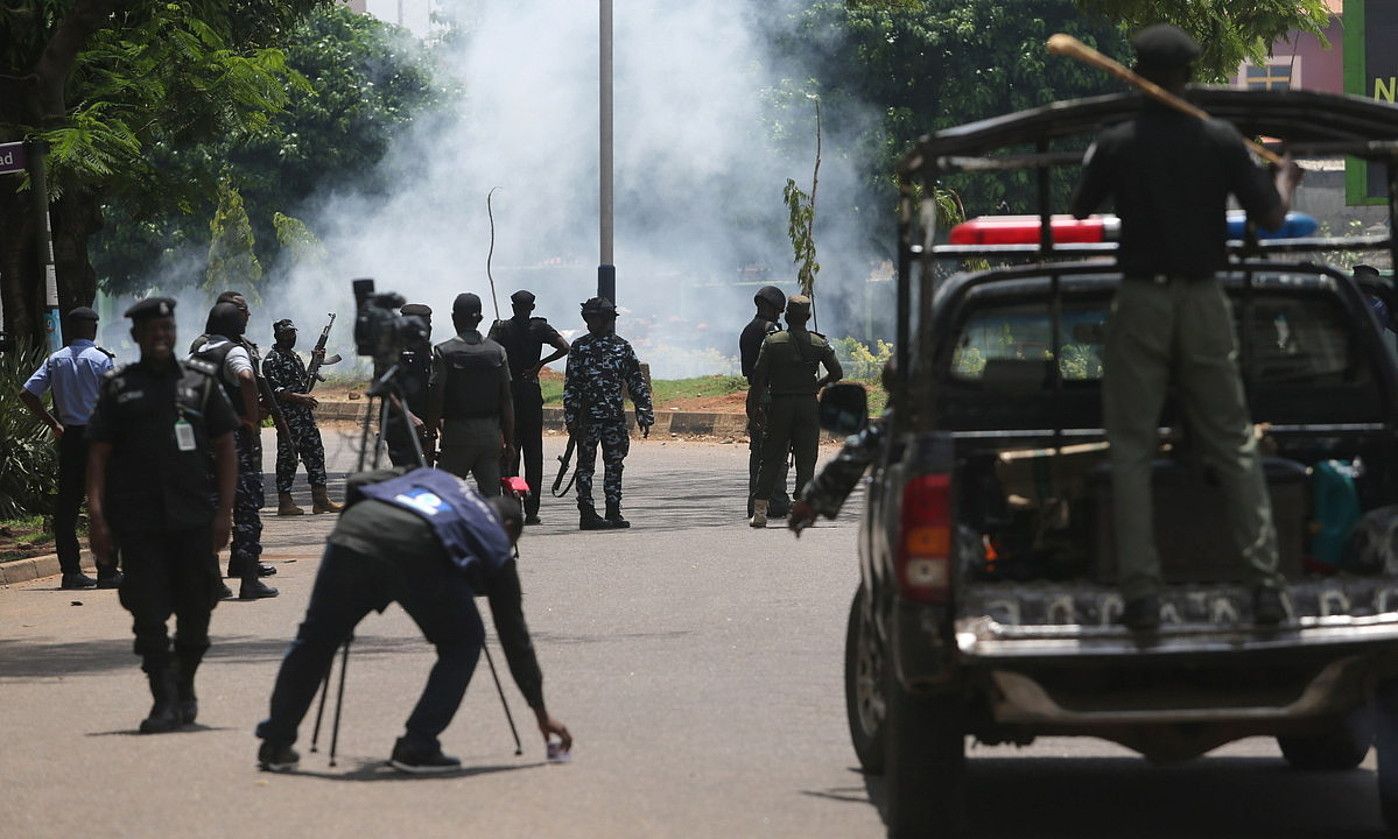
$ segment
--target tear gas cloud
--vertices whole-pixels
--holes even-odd
[[[350,348],[351,277],[374,277],[379,287],[433,307],[433,340],[450,335],[450,304],[459,291],[479,293],[492,317],[485,261],[491,238],[485,195],[496,186],[494,273],[502,316],[509,317],[509,293],[527,287],[538,295],[537,312],[566,333],[582,328],[578,304],[595,293],[598,252],[597,4],[580,0],[457,0],[437,6],[460,27],[441,57],[443,71],[465,90],[444,112],[424,115],[398,138],[382,162],[388,193],[312,195],[298,213],[327,245],[327,265],[272,278],[252,328],[254,340],[270,340],[270,321],[289,315],[302,327],[301,349],[308,348],[329,310],[340,312],[334,338],[342,352]],[[776,57],[773,37],[792,25],[786,2],[735,0],[701,3],[624,0],[615,9],[615,255],[621,335],[632,341],[657,378],[737,372],[737,334],[752,314],[752,294],[764,283],[797,292],[782,189],[788,176],[809,190],[815,147],[814,103],[799,94],[782,94],[782,78],[804,79],[810,74]],[[891,256],[891,214],[870,199],[857,149],[877,147],[866,138],[879,130],[878,113],[844,106],[837,121],[826,116],[817,203],[817,314],[822,332],[867,337],[866,293],[873,288],[874,331],[890,316],[888,283],[866,284],[872,267]]]

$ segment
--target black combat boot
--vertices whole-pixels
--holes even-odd
[[[611,523],[614,528],[621,529],[630,528],[630,523],[622,516],[619,503],[606,502],[606,510],[605,519]]]
[[[167,667],[148,672],[148,679],[154,703],[148,717],[140,723],[139,729],[141,734],[164,733],[172,731],[180,726],[175,675],[172,669]]]
[[[196,721],[198,713],[198,703],[194,688],[194,678],[203,656],[190,653],[185,653],[180,655],[178,660],[179,664],[176,681],[177,697],[178,703],[177,708],[181,724],[190,725]]]
[[[242,600],[252,600],[276,597],[279,593],[278,589],[265,585],[257,576],[251,575],[243,576],[240,586],[238,598]]]
[[[579,507],[580,515],[580,530],[584,531],[614,529],[616,526],[609,520],[598,515],[594,506]]]

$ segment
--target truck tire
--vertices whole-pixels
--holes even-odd
[[[1362,762],[1374,740],[1374,716],[1370,706],[1366,705],[1349,712],[1331,731],[1320,735],[1304,737],[1277,737],[1278,743],[1287,762],[1292,768],[1314,771],[1340,771],[1353,769]]]
[[[885,692],[887,713],[885,719],[885,819],[889,837],[917,837],[927,839],[962,835],[965,828],[965,738],[962,702],[957,694],[920,695],[909,692],[901,685],[890,667],[885,667]]]
[[[884,652],[874,628],[866,622],[864,611],[865,589],[861,586],[855,593],[849,614],[845,647],[844,682],[847,716],[853,746],[861,768],[866,774],[881,775],[885,765],[885,745]]]
[[[1377,783],[1382,814],[1390,835],[1398,835],[1398,680],[1387,680],[1376,687],[1373,707],[1374,739],[1378,767]]]

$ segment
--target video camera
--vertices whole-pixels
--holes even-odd
[[[374,279],[353,279],[352,284],[356,305],[354,335],[357,355],[372,357],[377,365],[386,366],[395,363],[405,346],[427,340],[428,324],[421,317],[400,315],[395,310],[406,304],[405,298],[393,292],[375,293]]]

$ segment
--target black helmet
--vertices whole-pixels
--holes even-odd
[[[611,300],[603,297],[594,297],[584,302],[581,307],[581,313],[585,318],[590,315],[616,317],[616,309]]]
[[[786,302],[786,298],[782,291],[776,287],[768,285],[761,288],[754,296],[754,302],[759,304],[765,302],[771,305],[779,311],[785,310]]]

